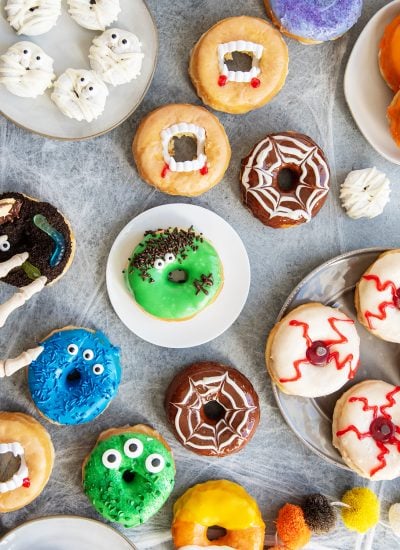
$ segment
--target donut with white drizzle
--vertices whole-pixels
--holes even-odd
[[[324,154],[320,147],[308,136],[294,132],[284,132],[268,135],[255,146],[246,158],[242,160],[240,184],[243,204],[264,224],[273,228],[281,228],[290,227],[309,222],[321,209],[328,196],[330,181],[330,170]],[[291,181],[288,188],[282,186],[280,179],[283,171],[289,172]]]
[[[248,443],[254,434],[259,422],[260,414],[258,397],[251,383],[245,376],[235,369],[218,363],[208,361],[192,364],[185,368],[172,380],[166,393],[165,404],[168,419],[179,442],[186,448],[200,455],[215,456],[219,457],[238,452]]]
[[[328,395],[336,391],[349,381],[353,379],[359,366],[359,356],[360,340],[353,320],[337,309],[318,303],[309,303],[296,308],[283,318],[272,330],[267,340],[266,353],[266,363],[267,369],[272,379],[284,393],[312,398]]]
[[[7,20],[19,36],[22,34],[29,36],[35,36],[43,34],[49,31],[56,23],[58,18],[61,14],[61,0],[8,0],[4,8],[7,15]]]
[[[121,11],[120,4],[120,0],[68,0],[68,10],[72,18],[82,27],[92,30],[100,30],[104,31],[110,24],[117,20],[118,16]]]

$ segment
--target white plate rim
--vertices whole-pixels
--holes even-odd
[[[134,113],[139,107],[143,101],[151,85],[158,64],[159,50],[159,34],[155,19],[151,10],[150,10],[146,0],[141,0],[148,12],[154,28],[155,40],[155,56],[150,77],[142,94],[132,109],[118,121],[108,128],[90,135],[79,137],[73,137],[75,138],[50,135],[27,127],[22,124],[17,122],[11,117],[6,114],[0,109],[0,113],[4,118],[25,131],[51,140],[63,142],[76,142],[88,140],[98,137],[110,132],[118,127],[134,114]]]
[[[122,533],[110,525],[97,520],[76,515],[61,514],[59,515],[53,514],[55,515],[44,516],[28,520],[13,528],[7,531],[4,535],[0,536],[0,543],[3,543],[9,535],[12,535],[19,531],[22,531],[26,525],[36,523],[41,523],[58,519],[71,519],[86,522],[94,523],[100,526],[117,534],[126,542],[130,545],[133,550],[137,550],[137,548],[132,541],[131,541]]]
[[[371,140],[360,125],[358,119],[355,115],[352,103],[349,99],[350,93],[350,72],[355,58],[357,54],[357,50],[359,43],[363,40],[364,36],[374,24],[376,20],[382,17],[383,13],[392,9],[397,5],[400,9],[400,0],[393,0],[383,7],[374,14],[365,26],[358,37],[353,47],[346,65],[343,84],[346,101],[354,121],[357,127],[363,136],[370,145],[377,153],[390,162],[397,165],[400,165],[400,148],[399,151],[399,158],[392,157],[377,147]],[[386,85],[384,80],[382,84]],[[377,60],[378,58],[378,52],[377,54]]]
[[[230,328],[240,315],[247,301],[250,288],[251,278],[251,272],[250,263],[246,249],[241,238],[234,228],[223,218],[210,209],[197,205],[185,203],[170,203],[153,207],[140,213],[128,222],[117,235],[112,245],[108,256],[106,268],[106,283],[108,296],[113,309],[116,314],[123,324],[132,332],[142,339],[152,344],[162,347],[173,349],[185,349],[198,346],[204,344],[213,340]],[[152,338],[140,334],[131,328],[119,314],[117,300],[113,298],[113,293],[110,289],[113,277],[112,274],[114,259],[121,241],[130,228],[139,218],[143,216],[143,218],[160,209],[167,210],[182,209],[196,211],[200,213],[205,211],[209,215],[213,216],[220,224],[222,223],[231,234],[237,239],[237,243],[240,247],[240,256],[246,279],[242,279],[243,285],[243,292],[233,315],[211,335],[199,339],[194,343],[188,344],[184,342],[181,344],[162,343],[158,342],[156,337]],[[160,320],[153,318],[152,322],[156,326],[162,326],[170,322]],[[141,316],[148,321],[150,316],[142,310],[137,305],[133,304],[139,311]],[[199,317],[203,312],[200,313],[187,321],[179,321],[178,326],[184,326],[185,323],[190,322]],[[218,307],[218,297],[213,303],[208,306],[203,311],[209,310],[207,308]],[[221,291],[224,292],[224,286]]]
[[[358,249],[341,254],[326,261],[315,268],[296,285],[285,301],[277,316],[275,323],[278,323],[284,316],[293,299],[299,291],[304,286],[318,273],[331,265],[336,263],[344,259],[349,258],[363,254],[374,253],[383,253],[391,249],[390,248],[374,247],[369,248]],[[270,379],[275,400],[282,416],[287,425],[299,440],[310,450],[325,461],[337,467],[349,471],[353,472],[346,464],[335,460],[326,455],[302,437],[297,431],[285,411],[279,398],[281,391],[275,382]]]

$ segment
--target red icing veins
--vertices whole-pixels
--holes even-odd
[[[326,361],[326,365],[332,360],[335,362],[337,370],[342,370],[349,362],[349,371],[348,380],[354,378],[359,364],[353,369],[351,367],[351,361],[354,359],[353,354],[349,354],[340,362],[339,351],[329,352]],[[351,319],[339,319],[331,317],[328,321],[333,331],[338,335],[339,339],[335,340],[324,340],[323,343],[326,348],[328,348],[333,345],[338,345],[349,342],[348,340],[339,330],[335,325],[336,322],[345,322],[355,324]],[[308,359],[307,352],[305,357],[295,361],[293,364],[296,375],[291,378],[281,378],[278,380],[282,383],[293,382],[302,378],[300,367],[303,364],[310,364],[309,357]],[[314,344],[309,335],[309,326],[307,323],[295,320],[289,321],[289,326],[302,327],[303,331],[302,335],[307,344],[307,348],[311,348]]]
[[[396,438],[396,434],[400,434],[400,427],[393,423],[391,415],[385,410],[391,408],[396,402],[394,398],[395,394],[400,392],[400,386],[398,386],[385,395],[387,403],[381,406],[375,405],[369,405],[368,399],[364,397],[353,397],[349,398],[349,403],[358,402],[364,403],[362,409],[365,412],[372,412],[373,418],[368,432],[361,433],[356,426],[350,425],[344,429],[337,432],[337,437],[341,437],[347,433],[352,432],[356,434],[358,441],[369,437],[373,438],[378,449],[377,460],[378,464],[369,471],[371,477],[386,466],[386,461],[385,456],[390,452],[386,445],[394,445],[400,454],[400,440]],[[386,426],[386,433],[381,429]]]
[[[31,483],[29,478],[24,478],[22,484],[24,488],[29,488]]]
[[[165,178],[169,170],[169,168],[168,164],[165,164],[161,173],[161,177],[164,178]]]
[[[378,314],[373,313],[367,310],[364,314],[370,329],[375,329],[370,318],[375,318],[379,320],[383,320],[387,318],[387,314],[386,310],[390,307],[394,307],[400,309],[400,289],[397,289],[395,283],[389,280],[383,283],[378,276],[374,275],[364,275],[363,279],[367,281],[373,281],[378,291],[379,292],[383,292],[390,288],[392,293],[392,301],[382,301],[378,306]]]

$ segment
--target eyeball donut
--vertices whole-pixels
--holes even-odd
[[[47,88],[50,88],[55,77],[53,70],[53,59],[49,56],[38,46],[32,42],[22,41],[11,46],[6,53],[0,56],[0,84],[3,84],[11,93],[20,97],[33,98],[43,94]]]
[[[288,72],[288,49],[280,32],[264,20],[246,16],[228,18],[217,23],[201,37],[193,49],[190,60],[189,73],[197,94],[205,104],[217,110],[234,114],[245,113],[265,105],[282,89]],[[237,65],[230,65],[235,54],[245,54],[249,59],[249,65],[238,71]]]
[[[98,73],[104,81],[115,86],[129,82],[140,75],[144,55],[141,51],[141,44],[137,36],[127,31],[119,29],[108,29],[101,35],[95,38],[89,51],[89,58],[92,69]]]
[[[362,276],[356,288],[355,303],[358,314],[358,320],[370,333],[386,341],[400,343],[400,249],[387,251],[377,259]]]
[[[54,83],[54,89],[51,98],[63,114],[70,118],[80,121],[84,120],[90,122],[96,119],[103,113],[108,93],[108,89],[100,77],[94,71],[84,70],[67,69]]]
[[[272,330],[267,340],[266,353],[266,361],[267,369],[272,379],[284,393],[312,398],[332,394],[355,377],[359,364],[359,356],[360,340],[353,320],[339,310],[317,303],[310,303],[296,308],[283,318]]]
[[[50,477],[54,462],[54,450],[50,436],[43,426],[32,417],[22,413],[0,412],[0,456],[11,453],[15,459],[19,461],[14,472],[10,478],[0,482],[0,514],[15,511],[29,504],[41,494]]]
[[[82,27],[92,30],[100,30],[104,31],[112,22],[116,21],[121,10],[119,0],[68,0],[69,12],[72,18]]]
[[[145,425],[138,425],[133,427],[113,428],[101,433],[94,448],[85,460],[82,469],[84,491],[98,513],[108,520],[119,523],[127,527],[133,527],[144,523],[157,513],[167,500],[173,489],[175,476],[175,464],[170,448],[158,432]]]
[[[5,7],[8,21],[18,35],[25,34],[23,35],[34,36],[43,34],[47,32],[56,24],[57,20],[61,13],[61,0],[7,0]]]
[[[31,362],[28,371],[28,383],[31,396],[35,405],[44,417],[57,424],[80,424],[90,422],[103,413],[117,393],[121,377],[121,368],[118,348],[114,347],[103,333],[83,328],[67,327],[61,330],[54,331],[39,344],[42,350],[38,357]]]
[[[400,387],[378,380],[366,380],[354,386],[343,395],[336,403],[333,416],[333,444],[339,451],[346,464],[361,476],[375,481],[384,480],[391,480],[400,476]]]

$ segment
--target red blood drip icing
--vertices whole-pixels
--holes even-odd
[[[203,175],[209,174],[208,173],[208,167],[209,166],[205,165],[200,169],[200,174]]]
[[[221,87],[225,86],[227,84],[228,78],[226,75],[220,75],[218,81],[218,85]]]
[[[24,488],[29,488],[31,483],[29,478],[24,478],[22,484]]]
[[[335,363],[337,370],[342,370],[349,362],[349,372],[348,379],[353,379],[357,371],[358,365],[352,370],[351,363],[354,357],[353,354],[348,354],[341,362],[338,351],[329,352],[326,362],[327,365],[332,359]],[[327,320],[328,321],[332,329],[339,337],[337,340],[326,340],[323,342],[325,347],[329,348],[330,346],[349,342],[348,340],[339,330],[335,325],[336,322],[345,322],[355,324],[351,319],[339,319],[332,317]],[[296,381],[301,379],[301,374],[300,367],[303,363],[310,364],[310,361],[306,353],[305,357],[295,361],[293,364],[295,371],[295,375],[291,378],[283,378],[279,379],[279,382],[284,383]],[[289,326],[302,327],[303,331],[302,337],[306,340],[307,348],[311,348],[314,344],[309,335],[309,326],[307,323],[295,320],[289,321]]]
[[[161,177],[164,178],[165,178],[169,170],[169,168],[168,164],[165,164],[161,173]]]
[[[361,433],[356,426],[350,425],[344,429],[336,432],[336,437],[340,437],[352,431],[357,437],[359,441],[368,437],[373,438],[377,447],[380,452],[377,455],[378,464],[369,471],[372,478],[377,472],[386,467],[386,461],[385,456],[390,452],[386,445],[390,444],[395,446],[399,454],[400,452],[400,440],[396,439],[395,434],[400,434],[400,427],[392,422],[392,416],[385,410],[394,406],[396,403],[394,395],[400,392],[400,387],[399,385],[385,395],[387,403],[381,406],[375,405],[370,405],[367,398],[363,397],[351,397],[348,402],[359,402],[363,403],[362,410],[366,412],[372,411],[373,415],[373,419],[368,432]],[[376,429],[381,430],[379,424],[388,426],[391,432],[380,436],[376,433]],[[382,416],[378,417],[379,411]],[[381,439],[384,435],[384,440]]]
[[[251,85],[253,88],[257,88],[260,87],[261,83],[260,79],[256,78],[252,78],[251,81]]]
[[[379,277],[375,275],[364,275],[363,279],[367,281],[373,281],[378,291],[379,292],[383,292],[390,288],[392,292],[392,301],[385,301],[381,302],[378,307],[379,314],[372,313],[371,311],[365,311],[365,317],[367,321],[369,329],[375,329],[370,318],[374,318],[382,321],[387,318],[387,314],[386,310],[390,307],[395,307],[400,309],[400,302],[399,289],[397,289],[395,283],[389,280],[383,283]]]

